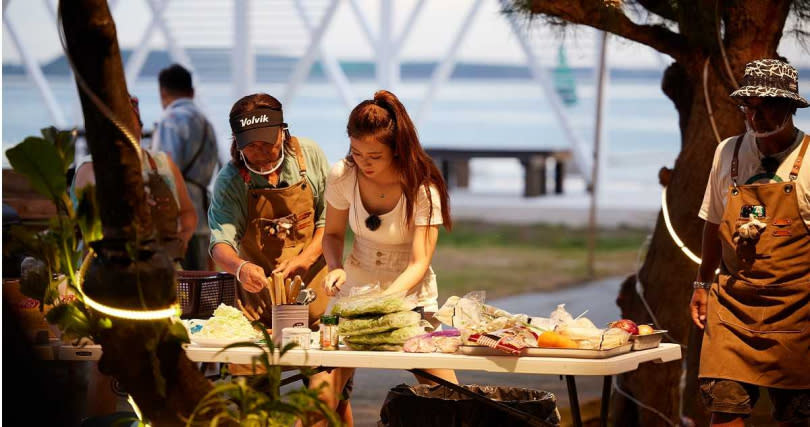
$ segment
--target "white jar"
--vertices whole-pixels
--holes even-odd
[[[282,338],[281,342],[282,348],[292,341],[298,344],[294,349],[302,349],[306,350],[310,349],[310,343],[311,329],[304,327],[288,327],[282,329]]]

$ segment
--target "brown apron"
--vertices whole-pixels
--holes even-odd
[[[182,260],[185,254],[182,241],[179,237],[178,228],[179,207],[175,197],[169,186],[159,173],[155,161],[148,152],[144,150],[151,169],[149,173],[146,185],[148,189],[148,196],[151,200],[150,207],[152,218],[159,240],[173,261]]]
[[[810,138],[806,135],[787,182],[737,186],[738,155],[742,138],[737,139],[731,167],[732,186],[729,190],[728,200],[720,228],[722,247],[722,269],[717,284],[709,292],[706,326],[700,361],[699,377],[729,379],[761,386],[789,389],[810,389],[810,233],[800,213],[796,191],[796,181]],[[758,240],[740,239],[735,243],[739,226],[748,222],[752,211],[765,226]]]
[[[315,213],[314,194],[306,176],[306,162],[297,139],[292,137],[290,145],[299,165],[301,180],[297,183],[285,188],[248,188],[248,219],[246,229],[239,246],[239,256],[264,268],[265,275],[269,276],[278,263],[290,259],[299,254],[311,243],[315,230]],[[324,292],[322,284],[327,272],[325,260],[322,255],[302,278],[308,287],[314,290],[318,297],[309,307],[310,326],[315,326],[324,312],[328,303],[328,298]],[[269,290],[266,288],[257,293],[247,292],[239,286],[239,297],[242,304],[260,315],[259,320],[271,327],[271,300]],[[243,174],[248,185],[250,174]],[[250,317],[246,309],[245,314]]]

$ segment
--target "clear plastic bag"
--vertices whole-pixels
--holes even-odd
[[[417,325],[374,334],[350,336],[344,338],[344,342],[348,344],[394,344],[401,345],[406,342],[409,338],[425,333],[425,328],[421,325]]]
[[[440,331],[419,335],[411,338],[406,341],[403,347],[405,352],[420,353],[430,353],[434,352],[447,353],[453,353],[457,351],[458,347],[461,343],[460,333],[456,330],[448,330],[446,331]]]
[[[363,335],[388,331],[405,327],[419,325],[422,316],[417,312],[413,311],[402,311],[387,314],[380,316],[365,317],[345,318],[340,318],[338,330],[339,334],[344,336]]]
[[[350,296],[339,298],[333,307],[332,313],[341,317],[351,318],[361,316],[386,314],[396,312],[409,311],[416,307],[418,302],[416,295],[408,295],[404,292],[398,293],[384,293],[379,285],[367,285],[360,288],[352,289]]]

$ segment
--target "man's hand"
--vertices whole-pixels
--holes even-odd
[[[708,295],[708,290],[704,289],[694,289],[690,304],[690,311],[693,322],[701,329],[705,328],[706,315]]]
[[[333,296],[337,295],[340,291],[341,286],[346,282],[346,272],[342,268],[338,268],[329,271],[324,281],[324,287],[325,293],[329,296]]]
[[[304,277],[306,275],[313,263],[305,257],[299,255],[290,259],[283,261],[276,266],[272,273],[282,273],[285,278],[291,278],[297,275]]]
[[[264,273],[264,269],[256,264],[250,263],[246,263],[242,268],[237,279],[239,280],[245,290],[252,293],[256,293],[259,292],[267,286],[267,279]]]

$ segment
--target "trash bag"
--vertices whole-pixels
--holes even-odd
[[[390,390],[381,409],[379,425],[387,427],[403,427],[410,426],[431,427],[462,427],[508,425],[513,426],[529,425],[529,423],[491,405],[488,405],[443,385],[420,385],[412,386],[401,384]],[[539,422],[535,425],[560,426],[560,418],[556,404],[556,396],[550,392],[525,388],[497,386],[463,385],[465,389],[475,392],[533,416]]]

